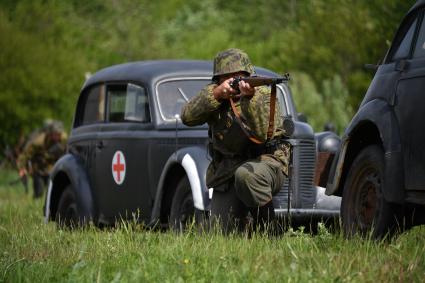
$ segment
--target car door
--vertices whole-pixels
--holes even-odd
[[[417,21],[416,17],[410,17],[398,31],[391,48],[388,53],[383,63],[379,66],[367,93],[362,103],[363,105],[372,99],[382,99],[386,101],[391,105],[394,103],[394,99],[396,92],[397,83],[403,72],[405,67],[407,58],[410,56],[411,45],[414,37]]]
[[[100,221],[110,222],[118,218],[138,218],[147,221],[150,217],[153,199],[148,187],[147,162],[147,134],[152,128],[147,92],[143,87],[130,83],[106,84],[106,94],[107,104],[106,121],[97,136],[95,165],[96,169],[95,186],[99,201]]]
[[[182,125],[181,121],[178,116],[180,115],[183,106],[189,99],[198,94],[201,89],[210,82],[211,78],[199,77],[186,77],[182,78],[170,78],[161,80],[156,85],[155,92],[160,117],[160,121],[162,128],[158,131],[152,133],[148,156],[149,166],[150,185],[153,195],[155,192],[165,164],[170,157],[177,149],[185,146],[198,144],[202,146],[206,144],[207,136],[207,124],[197,127],[192,127],[183,134],[176,130],[187,127]]]
[[[422,127],[425,120],[425,113],[424,109],[425,101],[425,21],[423,21],[423,11],[418,14],[417,21],[416,39],[413,42],[409,57],[405,61],[401,76],[398,82],[396,90],[396,96],[394,102],[396,115],[399,122],[405,174],[405,186],[408,192],[425,191],[425,148],[424,144],[425,138],[425,132]]]
[[[71,135],[68,141],[69,151],[74,155],[79,157],[86,169],[91,183],[95,182],[94,181],[93,177],[95,173],[95,146],[98,133],[104,122],[105,116],[105,101],[104,84],[98,84],[90,86],[83,90],[78,102]],[[96,195],[95,197],[95,203],[97,203]]]

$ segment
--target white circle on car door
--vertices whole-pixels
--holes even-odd
[[[116,151],[113,157],[112,162],[112,172],[113,178],[116,184],[120,185],[124,182],[126,171],[126,165],[125,158],[124,154],[120,151]]]

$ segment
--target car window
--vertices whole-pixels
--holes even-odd
[[[296,111],[294,105],[292,101],[292,98],[289,92],[287,87],[283,87],[282,85],[278,85],[277,87],[276,96],[279,103],[281,114],[284,116],[292,115],[296,120]]]
[[[422,21],[418,36],[416,43],[415,49],[413,54],[413,58],[416,58],[425,57],[425,22],[423,19]]]
[[[98,85],[93,87],[87,91],[83,95],[82,112],[81,110],[82,116],[77,121],[77,126],[90,124],[102,121],[104,120],[105,101],[104,92],[104,85]]]
[[[398,47],[393,56],[392,61],[403,59],[408,57],[410,52],[412,40],[413,40],[417,20],[415,19],[409,28],[403,39],[401,41]]]
[[[134,84],[127,84],[125,85],[112,85],[107,87],[108,105],[108,121],[113,122],[137,122],[146,123],[150,122],[150,114],[148,98],[145,89]]]
[[[199,91],[211,81],[211,79],[201,78],[199,79],[181,79],[169,80],[160,82],[157,86],[157,95],[159,106],[160,113],[163,120],[170,121],[175,121],[175,115],[180,115],[182,106],[194,96],[199,93]]]

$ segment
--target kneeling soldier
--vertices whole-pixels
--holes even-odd
[[[214,60],[214,71],[212,82],[205,87],[183,107],[181,116],[184,124],[190,126],[200,125],[206,122],[209,126],[209,149],[212,159],[207,172],[207,186],[214,189],[211,207],[211,213],[212,219],[219,220],[225,232],[229,232],[235,227],[240,230],[244,229],[249,211],[254,219],[254,224],[263,229],[267,223],[275,219],[272,197],[282,188],[284,181],[288,174],[290,151],[289,145],[280,141],[284,131],[279,127],[283,124],[278,102],[275,98],[275,89],[266,86],[254,87],[243,81],[239,81],[239,92],[230,86],[234,78],[242,76],[249,76],[255,74],[254,68],[245,52],[238,49],[230,49],[225,51],[218,53]]]

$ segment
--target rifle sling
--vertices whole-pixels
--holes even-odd
[[[276,94],[276,84],[272,84],[271,94],[270,101],[270,107],[269,124],[267,134],[267,140],[271,140],[274,130],[274,118],[275,114]],[[237,110],[234,102],[232,98],[231,97],[229,98],[232,110],[234,113],[236,120],[241,127],[241,128],[248,138],[253,142],[257,144],[263,144],[263,142],[262,142],[256,138],[253,134],[249,132],[249,130],[248,126],[244,123],[240,117],[240,113]]]
[[[270,100],[270,108],[269,125],[267,133],[267,140],[269,140],[272,138],[274,130],[274,123],[276,96],[276,84],[272,84]]]
[[[240,117],[240,113],[237,110],[234,102],[232,98],[231,97],[229,98],[232,110],[234,112],[235,118],[240,127],[245,134],[253,143],[258,144],[262,144],[262,142],[260,141],[251,134],[248,130],[248,128],[246,124],[242,121]]]

